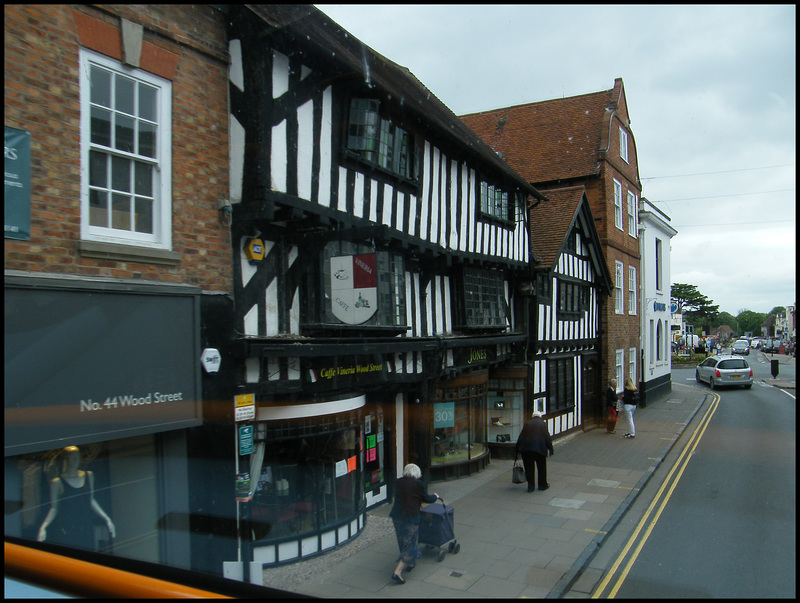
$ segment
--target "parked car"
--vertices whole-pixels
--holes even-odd
[[[735,341],[732,347],[732,354],[749,355],[750,347],[748,341],[743,339]]]
[[[747,389],[751,389],[753,382],[753,371],[746,359],[739,357],[713,355],[707,358],[696,368],[696,382],[707,382],[712,390],[720,386],[742,386]]]
[[[779,344],[778,340],[770,338],[765,338],[761,346],[761,351],[766,352],[778,352],[778,344]]]

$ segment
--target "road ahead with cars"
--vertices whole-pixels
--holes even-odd
[[[696,369],[674,369],[672,375],[673,382],[691,384],[708,390],[710,400],[686,432],[700,431],[695,445],[682,460],[677,456],[684,450],[676,448],[659,468],[657,476],[666,483],[668,470],[680,467],[680,474],[666,494],[667,502],[622,586],[616,594],[618,598],[658,597],[663,598],[763,598],[796,596],[796,409],[795,390],[774,387],[770,362],[778,356],[755,351],[745,357],[733,355],[733,359],[745,360],[753,369],[752,388],[732,387],[711,391],[706,383],[696,383]],[[795,380],[795,360],[782,356],[779,377],[787,383]],[[651,500],[642,497],[634,517],[640,516]],[[732,358],[727,348],[722,357]]]

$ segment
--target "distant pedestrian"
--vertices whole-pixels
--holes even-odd
[[[515,458],[519,454],[522,458],[528,485],[527,492],[535,491],[536,479],[536,473],[538,470],[538,480],[539,490],[545,490],[550,487],[547,481],[547,472],[546,461],[548,450],[551,457],[554,453],[551,436],[542,417],[542,412],[534,411],[531,419],[525,423],[516,443],[515,452]]]
[[[625,386],[623,392],[623,411],[631,430],[623,436],[626,438],[631,439],[636,436],[633,415],[639,403],[639,393],[630,377],[625,380]]]
[[[617,408],[619,397],[616,390],[617,384],[617,380],[612,378],[609,382],[609,386],[605,392],[606,402],[607,426],[607,433],[614,434],[617,421]]]
[[[394,526],[400,552],[397,565],[392,575],[392,580],[399,584],[405,584],[405,579],[401,576],[404,569],[410,571],[416,566],[416,560],[420,558],[419,538],[420,511],[422,503],[433,503],[439,498],[437,493],[428,494],[426,486],[421,480],[421,469],[415,464],[411,463],[404,466],[403,477],[397,480],[394,505],[390,513]]]

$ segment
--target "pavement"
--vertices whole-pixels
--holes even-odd
[[[451,552],[447,543],[441,548],[422,545],[423,555],[412,572],[404,572],[406,584],[396,584],[390,579],[399,555],[387,504],[369,511],[364,532],[351,543],[316,559],[264,571],[265,584],[320,598],[588,598],[595,580],[583,572],[700,409],[710,393],[707,387],[673,382],[672,391],[635,412],[636,439],[622,438],[627,429],[621,417],[615,435],[608,434],[601,427],[554,440],[555,454],[548,459],[549,490],[527,493],[526,484],[511,483],[512,460],[493,459],[484,471],[470,477],[428,484],[428,492],[436,492],[454,511],[454,533],[459,552]],[[765,379],[764,384],[794,390],[796,382],[783,379]],[[772,357],[784,364],[794,363],[794,357]],[[446,552],[439,561],[439,550]]]

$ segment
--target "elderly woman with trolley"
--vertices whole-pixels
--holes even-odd
[[[404,569],[410,571],[416,566],[416,560],[422,556],[419,547],[419,537],[420,511],[422,503],[433,503],[439,498],[437,493],[428,494],[426,486],[421,480],[422,475],[419,467],[412,463],[405,466],[403,472],[403,477],[397,480],[395,502],[390,513],[394,526],[400,552],[397,565],[392,575],[392,580],[399,584],[404,584],[405,580],[402,575]]]

